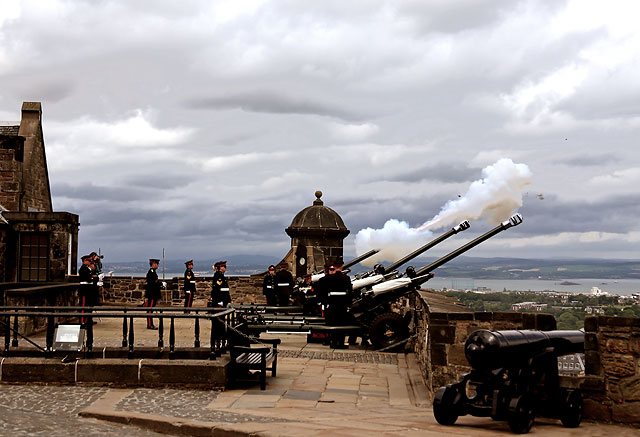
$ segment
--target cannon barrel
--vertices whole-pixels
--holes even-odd
[[[584,352],[584,332],[576,330],[547,331],[527,330],[490,331],[481,329],[470,334],[465,344],[465,355],[471,367],[480,370],[492,370],[524,362],[545,352],[551,353],[555,357],[572,353]]]
[[[348,262],[343,265],[343,270],[349,268],[354,265],[355,265],[368,258],[369,258],[374,255],[380,251],[380,249],[373,249],[359,256]]]
[[[363,254],[344,264],[343,263],[342,269],[345,270],[354,265],[374,255],[380,251],[380,249],[373,249]],[[325,276],[323,271],[319,271],[312,274],[311,279],[312,282],[316,282]]]
[[[414,275],[419,276],[426,275],[442,265],[457,257],[479,244],[487,240],[497,234],[505,230],[522,223],[522,217],[520,214],[516,214],[489,231],[457,249],[428,265],[416,271]]]
[[[441,235],[430,242],[404,257],[391,264],[385,268],[383,274],[387,274],[420,255],[426,251],[450,237],[469,228],[471,224],[465,220],[447,232]]]

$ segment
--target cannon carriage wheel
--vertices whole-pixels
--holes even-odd
[[[532,400],[529,395],[521,395],[511,399],[508,409],[509,411],[508,423],[512,432],[519,434],[523,434],[528,433],[533,425],[535,418],[535,413]]]
[[[389,347],[407,338],[408,338],[408,325],[404,318],[399,314],[391,312],[381,314],[374,318],[370,326],[369,333],[369,337],[373,344],[377,349],[381,349]]]
[[[458,394],[457,390],[449,385],[445,387],[441,387],[435,394],[433,404],[433,411],[435,419],[439,424],[449,426],[454,424],[457,420],[459,416],[456,412],[455,405]]]
[[[579,391],[569,390],[565,396],[563,405],[561,409],[561,415],[560,419],[564,427],[573,428],[578,427],[580,424],[584,415],[584,406],[582,397]]]

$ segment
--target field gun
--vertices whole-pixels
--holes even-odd
[[[354,299],[349,309],[352,318],[350,327],[358,329],[363,335],[368,337],[377,349],[388,349],[406,342],[409,336],[410,311],[404,317],[392,310],[393,303],[417,289],[425,282],[433,277],[433,270],[497,234],[522,222],[522,218],[518,213],[509,219],[477,238],[430,264],[418,270],[410,268],[405,276],[384,280],[386,275],[378,273],[381,277],[378,282],[360,286],[357,279],[351,282],[355,292],[361,291],[360,296]],[[269,330],[273,332],[312,332],[320,330],[318,318],[308,310],[301,314],[304,307],[269,307],[258,305],[251,307],[254,314],[254,321],[250,325],[254,332]],[[408,262],[411,255],[416,256],[416,252],[423,252],[456,233],[469,228],[468,223],[464,222],[411,254],[389,266],[396,268],[400,262]],[[396,271],[390,270],[387,275],[397,275]],[[368,278],[361,278],[360,281],[372,278],[376,279],[375,275]],[[238,310],[249,310],[246,305]],[[293,323],[290,316],[296,316]]]
[[[358,276],[352,280],[352,285],[354,290],[361,289],[399,276],[396,269],[412,260],[452,236],[469,228],[471,224],[465,220],[448,231],[414,251],[398,260],[386,267],[378,264],[370,271]],[[413,267],[409,267],[408,272],[412,271]]]
[[[514,433],[527,433],[533,425],[536,415],[559,418],[565,427],[578,427],[582,419],[584,408],[580,391],[560,387],[557,357],[568,354],[584,352],[584,333],[580,331],[554,331],[512,330],[500,331],[478,330],[470,334],[465,344],[465,355],[472,369],[457,382],[440,388],[434,397],[433,410],[437,422],[443,425],[453,425],[459,416],[468,415],[492,418],[496,420],[506,420]]]
[[[521,214],[516,214],[489,231],[419,270],[408,269],[407,276],[389,280],[375,284],[361,293],[360,297],[353,302],[350,311],[357,321],[369,330],[371,339],[375,346],[385,348],[397,343],[408,337],[408,324],[409,320],[392,311],[392,304],[401,298],[418,289],[425,282],[434,276],[432,271],[456,257],[461,255],[481,243],[501,232],[522,223],[522,218]]]

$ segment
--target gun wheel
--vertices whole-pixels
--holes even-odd
[[[570,428],[574,428],[579,426],[582,420],[584,413],[584,406],[582,397],[579,391],[571,391],[567,393],[562,411],[561,420],[563,426]]]
[[[389,347],[407,338],[408,336],[408,326],[402,316],[396,313],[385,313],[377,316],[370,325],[370,338],[373,344],[377,349],[381,349]]]
[[[512,432],[519,434],[528,433],[532,427],[535,419],[535,413],[531,400],[528,396],[525,395],[519,396],[512,399],[509,404],[509,414],[508,423]]]
[[[450,387],[441,387],[436,393],[433,403],[433,410],[434,416],[437,422],[442,425],[449,426],[454,424],[459,416],[455,412],[455,407],[454,407],[456,396],[456,390]]]

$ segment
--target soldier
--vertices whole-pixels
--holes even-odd
[[[264,276],[263,287],[263,294],[265,297],[267,306],[276,306],[277,304],[276,286],[275,277],[275,265],[270,265],[268,269],[268,274]]]
[[[339,259],[326,266],[328,273],[321,285],[325,309],[325,319],[328,326],[338,326],[348,324],[350,318],[348,313],[348,309],[351,304],[352,285],[348,276],[340,271],[343,262]],[[339,333],[332,333],[331,338],[331,347],[336,348],[345,348],[344,341],[344,335]]]
[[[226,268],[226,261],[220,261],[215,263],[213,267],[215,270],[212,283],[211,298],[211,306],[220,308],[224,308],[231,302],[230,293],[228,282],[225,276]]]
[[[161,298],[161,286],[167,286],[165,282],[160,281],[156,272],[159,265],[159,259],[149,259],[150,268],[146,276],[146,282],[145,295],[146,301],[145,306],[151,308],[157,305],[157,303]],[[158,328],[154,326],[152,317],[147,317],[147,329],[157,330]],[[152,314],[152,309],[147,312]]]
[[[100,294],[103,284],[104,274],[102,270],[102,260],[104,257],[103,255],[99,255],[95,252],[91,252],[89,255],[91,259],[95,266],[94,271],[96,277],[94,281],[96,287],[95,290],[95,300],[92,305],[101,305],[100,300]]]
[[[278,306],[288,306],[290,303],[290,297],[293,290],[294,282],[292,274],[287,270],[288,265],[285,261],[279,265],[279,270],[275,276],[276,287],[276,291],[278,302]]]
[[[195,276],[192,270],[193,268],[193,260],[190,260],[185,263],[186,268],[184,276],[184,283],[185,301],[184,305],[186,309],[192,307],[194,296],[195,298],[196,287],[196,283]],[[185,313],[189,313],[187,310]]]
[[[91,255],[86,255],[81,257],[82,265],[79,270],[80,287],[78,289],[79,306],[83,307],[88,306],[92,306],[91,300],[93,291],[93,273],[91,267]],[[81,317],[81,324],[85,324],[87,318]],[[82,312],[86,312],[83,309]]]

